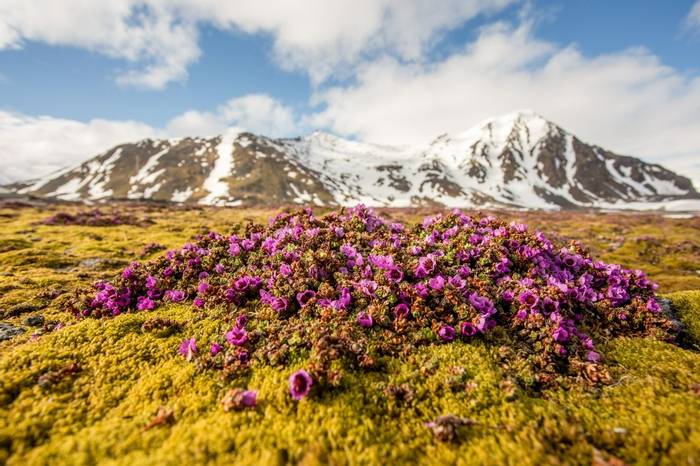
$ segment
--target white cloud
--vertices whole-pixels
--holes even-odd
[[[221,133],[223,129],[234,126],[239,127],[251,132],[273,137],[292,135],[296,130],[295,117],[292,109],[283,105],[266,94],[249,94],[244,96],[232,99],[212,112],[189,111],[171,120],[166,127],[167,133],[176,136],[209,136]]]
[[[230,25],[250,33],[265,33],[273,36],[275,57],[282,66],[289,69],[299,69],[307,71],[314,82],[320,82],[328,76],[337,73],[374,53],[392,53],[405,60],[421,60],[427,47],[441,34],[481,14],[494,13],[519,0],[402,0],[307,0],[302,3],[292,0],[261,2],[257,0],[240,0],[226,3],[210,0],[188,3],[187,7],[204,19],[216,10],[215,21],[225,27]]]
[[[130,142],[149,137],[213,136],[221,133],[225,128],[234,126],[256,133],[274,136],[288,135],[296,131],[294,112],[288,107],[284,106],[274,99],[264,94],[249,94],[228,101],[213,112],[188,111],[170,120],[164,128],[156,128],[137,121],[112,121],[100,119],[83,122],[46,116],[34,117],[0,110],[0,184],[29,179],[50,173],[61,168],[78,164],[120,143]]]
[[[52,172],[66,166],[78,164],[90,156],[105,150],[114,145],[150,136],[159,135],[158,131],[142,123],[131,121],[112,121],[97,119],[85,123],[73,120],[48,117],[30,117],[0,110],[0,184],[27,179]]]
[[[117,77],[119,84],[160,89],[172,81],[186,79],[188,67],[200,57],[197,30],[205,24],[224,29],[271,35],[274,45],[274,55],[280,64],[287,68],[306,71],[318,83],[330,74],[355,63],[370,52],[392,52],[405,59],[419,59],[428,45],[442,33],[482,13],[494,12],[517,0],[446,0],[439,2],[428,0],[309,0],[302,2],[291,0],[262,1],[256,0],[122,0],[98,1],[69,0],[1,0],[0,5],[0,49],[21,47],[24,41],[38,41],[53,45],[65,45],[83,48],[126,61],[134,66]]]
[[[696,181],[700,181],[700,171],[696,165],[700,157],[700,77],[685,75],[660,63],[659,59],[645,49],[627,49],[616,53],[591,57],[584,56],[575,46],[561,47],[534,37],[531,22],[526,21],[518,27],[497,23],[484,28],[476,40],[443,61],[425,64],[403,63],[391,58],[366,63],[358,68],[356,82],[349,86],[338,86],[317,91],[314,101],[324,107],[308,121],[313,126],[326,126],[339,133],[377,142],[424,142],[442,133],[464,131],[489,116],[507,113],[519,108],[531,108],[588,141],[619,152],[635,155],[679,169],[695,166]]]
[[[158,2],[142,2],[130,0],[91,1],[75,0],[1,0],[0,5],[0,49],[21,47],[24,41],[38,41],[53,45],[73,46],[97,52],[113,58],[121,59],[133,64],[134,68],[126,70],[118,79],[119,83],[151,88],[161,88],[168,82],[185,78],[187,74],[187,66],[198,58],[200,52],[197,43],[197,31],[193,24],[178,17]]]
[[[691,30],[694,29],[700,30],[700,0],[698,0],[692,5],[691,9],[688,14],[685,21],[686,27]]]

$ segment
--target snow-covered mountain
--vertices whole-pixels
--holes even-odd
[[[583,207],[685,210],[700,210],[700,196],[689,180],[658,165],[645,163],[632,157],[618,155],[597,146],[586,144],[570,133],[533,112],[525,111],[490,119],[463,133],[441,136],[424,146],[389,146],[354,142],[321,132],[294,139],[273,139],[249,133],[230,131],[216,138],[189,138],[165,140],[147,140],[115,147],[82,164],[30,182],[10,186],[19,193],[73,200],[148,199],[218,205],[249,205],[298,203],[322,205],[350,205],[360,202],[375,206],[395,206],[440,205],[454,207],[576,208]]]

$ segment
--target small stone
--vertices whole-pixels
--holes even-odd
[[[79,263],[80,267],[91,269],[97,268],[99,266],[104,262],[104,259],[100,258],[88,258],[83,260]]]
[[[696,396],[700,396],[700,383],[692,383],[689,388],[689,390],[692,394]]]
[[[154,427],[168,425],[174,423],[175,419],[173,409],[166,406],[161,406],[156,413],[155,417],[144,427],[144,431],[148,430]]]
[[[10,324],[0,323],[0,341],[8,340],[25,332],[25,330],[19,327],[16,327]]]
[[[659,306],[660,305],[661,305],[663,312],[667,315],[671,313],[671,300],[666,298],[662,298],[658,299]]]
[[[47,372],[38,377],[37,383],[40,387],[46,389],[60,382],[67,377],[74,375],[80,372],[82,369],[78,363],[73,362],[57,370]]]
[[[410,403],[414,398],[414,392],[408,384],[405,383],[400,385],[389,385],[385,390],[385,395],[395,400],[400,403],[405,402]]]
[[[428,423],[425,425],[432,430],[434,435],[439,441],[456,443],[460,441],[458,434],[458,428],[464,426],[474,426],[479,424],[477,421],[466,418],[462,418],[452,415],[443,415]]]
[[[26,318],[25,321],[26,325],[34,327],[40,327],[44,325],[45,320],[43,315],[34,315]]]
[[[222,400],[223,409],[227,412],[237,410],[242,410],[246,408],[254,408],[257,403],[257,392],[250,390],[245,390],[238,388],[234,388],[227,392]]]

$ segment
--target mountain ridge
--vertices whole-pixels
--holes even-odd
[[[362,203],[369,205],[399,207],[431,205],[451,207],[497,207],[550,209],[572,208],[700,210],[700,196],[689,180],[657,164],[650,164],[630,156],[616,154],[599,146],[586,143],[554,123],[531,111],[518,111],[499,117],[490,118],[464,132],[440,135],[427,144],[410,146],[384,145],[351,141],[319,130],[303,137],[275,139],[233,129],[213,138],[148,139],[119,145],[79,165],[27,183],[8,186],[17,193],[69,200],[144,199],[217,205],[310,204],[335,206]]]

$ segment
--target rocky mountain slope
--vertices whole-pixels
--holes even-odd
[[[700,210],[700,196],[689,180],[660,166],[617,154],[587,143],[533,112],[525,111],[487,120],[464,133],[440,136],[425,146],[389,146],[354,142],[321,132],[294,139],[277,139],[231,130],[217,138],[188,138],[165,140],[147,140],[115,147],[82,164],[31,182],[10,186],[18,193],[72,200],[146,199],[221,205],[247,205],[299,203],[322,205],[351,205],[360,202],[376,206],[442,205],[452,207],[576,208],[580,207],[691,210]]]

